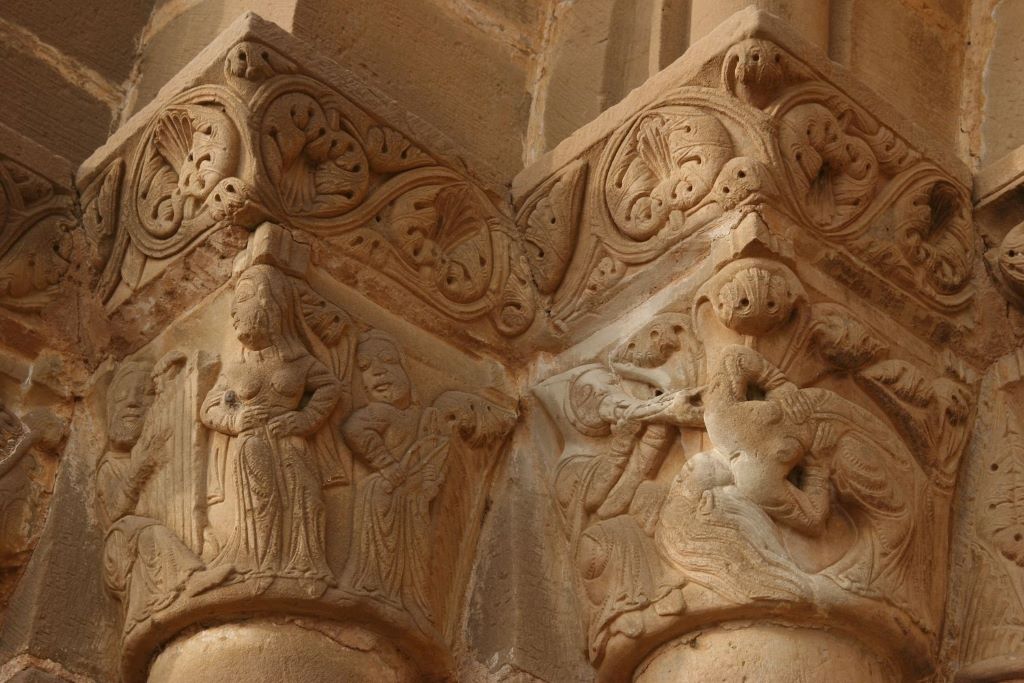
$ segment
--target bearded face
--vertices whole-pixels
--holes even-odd
[[[118,450],[129,450],[138,440],[141,434],[146,411],[152,400],[152,393],[149,372],[140,366],[131,366],[118,373],[111,384],[108,393],[108,439],[112,447]]]

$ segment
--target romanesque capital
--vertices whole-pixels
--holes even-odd
[[[536,303],[527,263],[500,194],[481,173],[470,174],[445,139],[272,25],[249,15],[231,28],[78,170],[82,223],[75,225],[77,284],[88,293],[75,327],[101,331],[74,378],[76,403],[68,448],[75,458],[62,473],[62,510],[46,531],[46,548],[6,617],[17,637],[4,640],[2,655],[16,663],[51,659],[104,680],[234,680],[253,672],[269,680],[295,679],[294,650],[301,647],[308,672],[349,672],[356,680],[379,675],[407,681],[451,676],[482,516],[517,413],[513,379],[499,361],[506,340],[521,335],[535,323]],[[0,165],[9,221],[3,249],[36,249],[38,272],[8,274],[0,260],[0,305],[34,310],[56,295],[59,215],[36,207],[55,193],[18,166]],[[62,438],[4,410],[0,486],[7,487],[6,471]],[[68,652],[62,644],[82,620],[92,620],[100,646]],[[230,644],[211,666],[203,643],[227,634]],[[0,510],[3,533],[26,517],[5,500]],[[67,615],[59,628],[40,626],[40,607]],[[20,545],[0,553],[26,555],[39,530],[34,521]]]
[[[978,253],[964,172],[914,134],[912,128],[769,16],[743,12],[517,178],[514,186],[518,220],[548,317],[543,341],[558,354],[531,389],[547,417],[533,428],[550,430],[550,480],[570,557],[589,659],[601,680],[659,680],[686,670],[685,680],[797,680],[810,669],[817,677],[864,681],[916,680],[933,672],[943,624],[954,488],[974,409],[977,381],[963,340],[972,323]]]
[[[330,276],[437,333],[497,348],[531,328],[538,311],[525,253],[506,209],[504,193],[482,169],[472,175],[443,136],[274,26],[250,15],[221,37],[165,89],[164,95],[144,109],[84,164],[78,175],[86,230],[96,266],[95,290],[109,314],[115,343],[130,351],[148,340],[138,328],[156,329],[174,301],[205,295],[225,279],[231,257],[245,244],[245,235],[268,219],[309,236],[314,261]]]

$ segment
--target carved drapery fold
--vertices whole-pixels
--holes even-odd
[[[188,651],[191,637],[214,621],[259,633],[295,632],[300,616],[335,644],[366,643],[428,677],[454,676],[465,645],[467,594],[477,580],[478,540],[505,452],[536,451],[544,486],[530,504],[550,514],[560,549],[542,548],[545,529],[530,529],[541,563],[565,555],[587,660],[602,681],[638,676],[688,636],[720,628],[793,629],[808,646],[847,648],[878,678],[917,678],[933,673],[943,620],[953,492],[975,410],[976,378],[961,342],[977,312],[978,247],[963,175],[912,142],[908,132],[757,13],[725,43],[662,75],[513,183],[513,204],[463,165],[444,139],[256,19],[230,34],[218,53],[125,127],[79,174],[82,234],[88,246],[89,319],[110,332],[93,362],[73,431],[86,446],[88,523],[100,527],[95,569],[118,625],[116,669],[127,681],[141,678],[156,653]],[[68,197],[2,159],[5,229],[0,251],[0,308],[33,316],[57,296],[67,269]],[[992,484],[994,507],[982,510],[972,556],[988,574],[1012,577],[1019,560],[1011,478]],[[1021,238],[1015,230],[988,256],[991,269],[1010,298],[1020,297]],[[980,605],[994,605],[1013,633],[1016,607],[983,585]],[[1013,472],[1012,428],[993,463]],[[966,643],[964,661],[983,660],[1001,649]],[[23,443],[25,415],[10,419],[11,444]],[[33,525],[17,554],[22,563],[39,531]],[[41,258],[4,260],[18,249]],[[501,495],[518,492],[512,475]]]

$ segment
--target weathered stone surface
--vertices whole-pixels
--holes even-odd
[[[63,54],[76,60],[117,84],[128,77],[135,58],[135,46],[130,38],[140,33],[153,8],[153,2],[149,0],[127,3],[112,1],[89,2],[88,12],[76,3],[40,2],[33,0],[13,0],[5,3],[0,13],[0,17],[32,32],[44,43],[58,47]]]
[[[417,114],[453,137],[472,167],[477,164],[496,169],[507,177],[521,166],[523,139],[513,131],[524,131],[529,109],[528,83],[529,71],[526,56],[507,45],[501,44],[434,3],[417,0],[353,0],[343,4],[343,9],[311,4],[300,6],[295,16],[294,31],[322,48],[325,56],[349,67],[355,74],[402,103],[414,103]],[[509,130],[510,135],[493,136],[494,130]]]
[[[996,681],[1022,676],[1021,382],[1024,355],[1024,164],[1006,133],[1012,114],[1009,8],[995,1],[683,1],[279,0],[262,8],[278,26],[251,14],[252,0],[161,0],[92,29],[109,8],[99,5],[76,37],[40,23],[41,5],[0,11],[12,101],[0,130],[0,681],[111,683],[235,680],[682,681],[727,680]],[[73,128],[94,100],[107,109],[101,133]]]
[[[103,143],[109,132],[113,117],[111,106],[87,91],[70,86],[64,75],[52,66],[15,47],[7,41],[0,45],[0,59],[4,66],[0,79],[0,86],[4,94],[4,105],[0,112],[0,122],[45,147],[51,152],[77,164]]]

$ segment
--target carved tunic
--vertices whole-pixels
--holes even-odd
[[[429,432],[430,411],[423,413],[416,403],[403,409],[381,402],[374,402],[355,412],[345,425],[343,434],[352,451],[364,460],[371,471],[359,484],[356,505],[357,537],[354,546],[352,578],[356,590],[375,595],[412,611],[415,616],[432,620],[433,614],[427,594],[429,582],[427,563],[430,547],[430,505],[443,481],[449,441]]]
[[[314,459],[307,438],[322,425],[342,393],[342,384],[316,357],[300,352],[289,358],[273,347],[261,351],[243,350],[241,360],[226,366],[202,405],[202,422],[226,437],[216,449],[211,495],[224,494],[223,481],[230,481],[234,486],[236,521],[233,532],[213,564],[229,563],[240,574],[266,579],[277,574],[333,583],[333,576],[325,561],[324,510]]]

